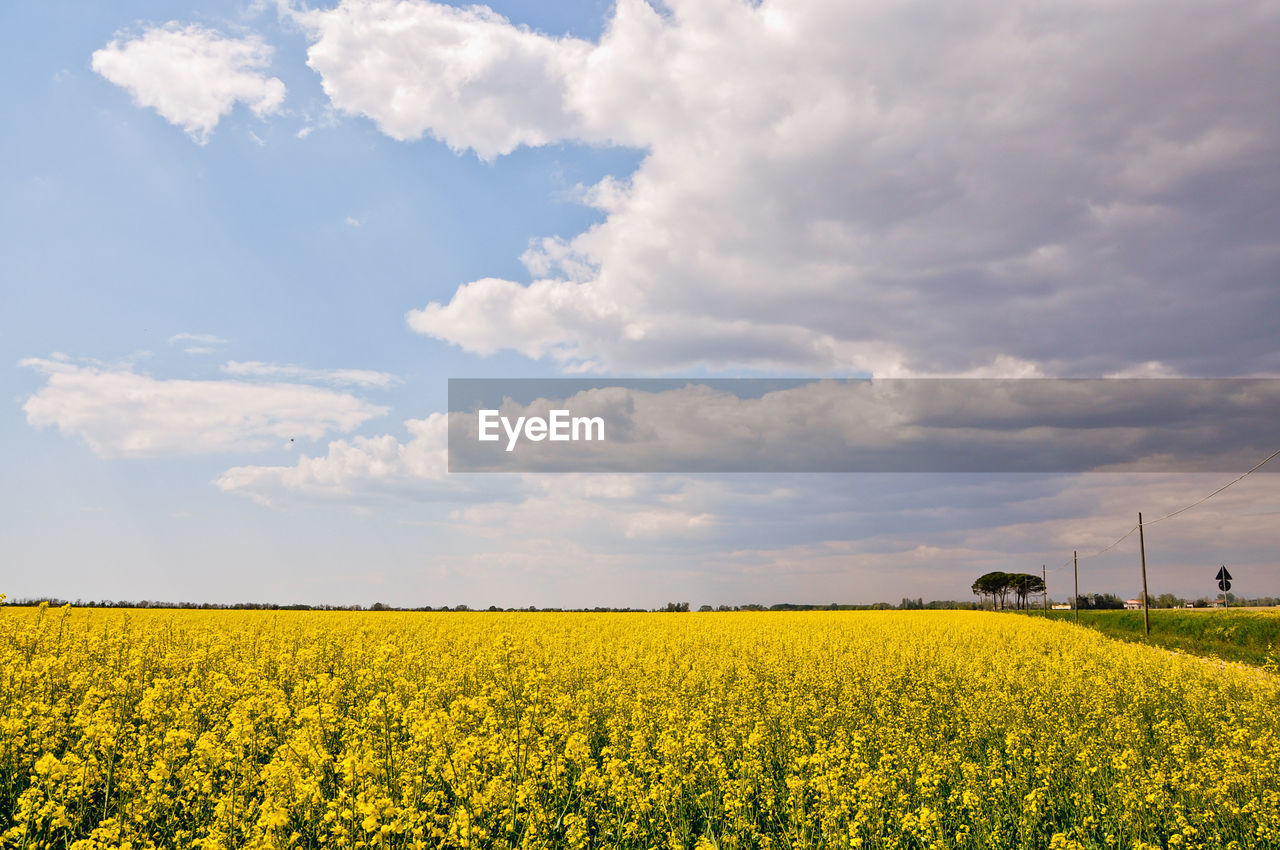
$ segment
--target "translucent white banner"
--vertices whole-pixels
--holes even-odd
[[[449,383],[449,468],[451,472],[924,472],[1241,471],[1280,446],[1280,379],[634,379],[451,379]]]

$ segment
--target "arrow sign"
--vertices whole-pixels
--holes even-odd
[[[1215,577],[1216,580],[1221,581],[1231,581],[1233,577],[1231,575],[1224,564],[1220,569]]]
[[[1231,582],[1226,579],[1222,579],[1218,581],[1218,585],[1219,589],[1225,592],[1231,590]]]

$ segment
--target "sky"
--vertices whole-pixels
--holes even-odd
[[[1049,572],[1050,595],[1067,598],[1072,549],[1088,555],[1116,541],[1144,514],[1159,519],[1233,479],[1227,473],[941,474],[448,474],[444,426],[448,378],[655,377],[1273,377],[1280,373],[1280,104],[1280,9],[1270,2],[900,2],[684,0],[453,5],[421,1],[103,3],[16,1],[0,7],[0,85],[9,117],[0,139],[0,590],[10,597],[454,606],[639,606],[969,598],[972,579],[989,570]],[[1145,534],[1151,592],[1206,596],[1225,562],[1244,596],[1280,595],[1280,477],[1259,473]],[[1080,565],[1081,592],[1137,593],[1138,554],[1133,536]]]

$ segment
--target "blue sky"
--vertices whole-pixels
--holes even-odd
[[[1268,94],[1280,21],[1266,4],[1232,0],[1229,10],[1145,2],[1087,12],[1072,4],[973,3],[958,11],[895,3],[507,3],[483,12],[423,2],[347,1],[307,8],[285,4],[8,3],[0,13],[7,132],[0,135],[0,358],[7,403],[0,408],[0,591],[17,596],[495,605],[657,605],[673,598],[719,603],[961,597],[985,569],[1032,569],[1120,536],[1138,508],[1162,514],[1220,485],[1220,476],[446,476],[439,468],[446,378],[569,375],[1273,375],[1280,370],[1280,236],[1274,228],[1280,117]],[[1231,562],[1244,594],[1280,594],[1270,521],[1280,502],[1269,476],[1255,476],[1150,542],[1165,559],[1159,590],[1206,594],[1205,565]],[[1134,553],[1123,550],[1098,560],[1087,588],[1131,594]]]

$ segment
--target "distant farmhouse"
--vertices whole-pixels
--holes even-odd
[[[1125,601],[1125,610],[1140,610],[1143,606],[1142,600],[1138,599],[1129,599]]]

